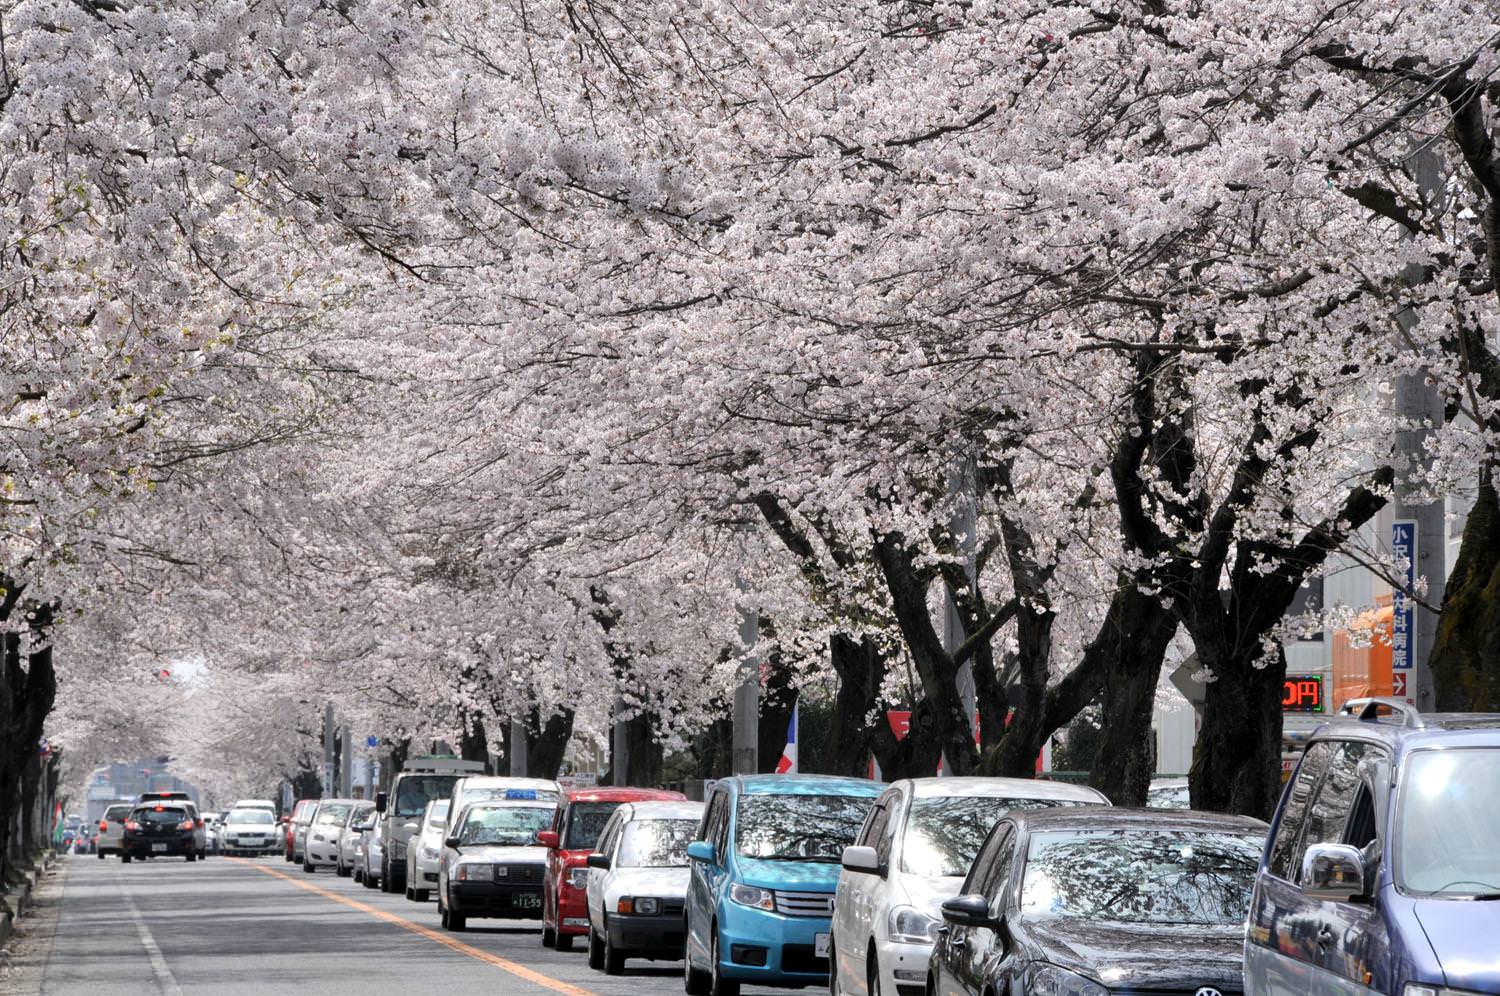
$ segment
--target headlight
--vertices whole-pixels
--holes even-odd
[[[489,864],[473,863],[460,863],[456,868],[454,878],[459,881],[475,881],[479,880],[490,881],[494,880],[493,866]]]
[[[1108,990],[1092,980],[1054,965],[1042,964],[1031,967],[1026,974],[1026,993],[1030,996],[1109,996]]]
[[[435,859],[439,856],[439,851],[436,847],[428,846],[423,846],[420,850],[419,854],[422,859],[430,861]]]
[[[637,913],[643,915],[657,915],[660,911],[660,901],[656,898],[643,897],[635,899],[635,908]]]
[[[1432,984],[1407,983],[1403,990],[1403,996],[1478,996],[1470,991],[1452,989]]]
[[[897,906],[890,911],[888,923],[888,932],[890,939],[897,942],[919,944],[934,942],[941,922],[925,912],[909,906]]]
[[[589,869],[586,867],[573,868],[568,870],[566,876],[566,884],[571,888],[578,890],[582,890],[586,889],[588,884]]]
[[[734,884],[730,891],[730,898],[734,903],[751,908],[767,911],[774,911],[775,907],[773,891],[756,887],[738,884]]]

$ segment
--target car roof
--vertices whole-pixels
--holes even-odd
[[[1363,705],[1360,715],[1341,714],[1319,726],[1309,740],[1309,744],[1321,741],[1355,739],[1384,744],[1397,756],[1413,750],[1441,746],[1500,747],[1500,713],[1419,713],[1397,700],[1356,700],[1351,706]],[[1393,715],[1376,715],[1371,705],[1393,707]]]
[[[623,808],[627,810],[628,821],[636,821],[666,819],[700,819],[703,813],[705,803],[682,800],[680,801],[642,801],[624,804]]]
[[[679,792],[645,788],[601,786],[603,787],[581,787],[567,790],[564,794],[567,803],[580,802],[617,802],[654,801],[685,801],[687,796]]]
[[[1004,799],[1026,799],[1075,801],[1106,805],[1111,804],[1105,795],[1092,787],[1057,781],[1019,778],[965,776],[961,777],[930,777],[905,780],[911,787],[915,798],[976,797]]]
[[[883,783],[866,779],[818,775],[785,775],[768,774],[734,776],[724,780],[731,789],[747,795],[837,795],[872,798],[879,795],[887,786]]]
[[[1190,810],[1140,809],[1106,807],[1062,807],[1042,810],[1017,811],[1007,816],[1023,831],[1049,831],[1154,829],[1184,831],[1210,831],[1251,833],[1263,835],[1269,831],[1269,825],[1253,817]]]

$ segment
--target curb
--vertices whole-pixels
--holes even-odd
[[[4,943],[13,932],[15,921],[24,916],[29,907],[31,897],[41,878],[52,866],[56,859],[55,853],[49,850],[41,855],[37,864],[25,871],[21,882],[0,897],[0,944]]]

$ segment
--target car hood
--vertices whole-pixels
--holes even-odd
[[[624,868],[615,870],[609,880],[610,890],[617,895],[639,895],[663,898],[682,898],[686,895],[691,871],[685,867],[665,868]]]
[[[736,859],[739,880],[745,884],[764,888],[814,892],[834,892],[842,868],[838,862],[784,861],[749,858],[741,856]]]
[[[547,851],[543,847],[531,846],[481,845],[470,844],[462,846],[457,855],[460,861],[480,861],[501,863],[545,865]]]
[[[892,891],[890,906],[907,905],[939,916],[939,909],[942,903],[959,895],[964,879],[960,877],[928,877],[901,873],[891,875],[897,889]]]
[[[1202,986],[1221,986],[1238,991],[1243,985],[1244,930],[1239,925],[1216,927],[1120,924],[1059,917],[1047,917],[1025,921],[1025,934],[1042,959],[1095,979],[1108,987],[1193,991]]]
[[[250,835],[257,835],[270,836],[275,834],[277,828],[271,825],[261,824],[224,824],[219,829],[228,832]]]
[[[1500,958],[1496,955],[1495,938],[1500,936],[1500,901],[1484,901],[1421,899],[1414,903],[1415,912],[1440,964],[1449,987],[1482,992],[1500,992]]]

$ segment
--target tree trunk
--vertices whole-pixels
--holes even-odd
[[[662,778],[663,752],[662,746],[655,733],[656,717],[650,712],[642,711],[624,722],[624,730],[627,743],[627,761],[625,773],[625,785],[637,787],[654,787],[660,784]]]
[[[1286,670],[1286,659],[1278,644],[1273,661],[1262,669],[1254,666],[1260,647],[1253,644],[1249,648],[1208,664],[1215,678],[1207,683],[1201,730],[1196,743],[1190,775],[1191,804],[1194,809],[1244,814],[1268,821],[1281,793],[1280,764],[1282,725],[1281,692]]]
[[[1466,522],[1457,563],[1445,590],[1437,636],[1429,661],[1436,694],[1435,705],[1439,711],[1491,712],[1500,710],[1500,503],[1489,472],[1482,478],[1476,502]]]
[[[803,771],[864,778],[875,747],[877,728],[889,731],[880,699],[880,692],[888,662],[874,640],[868,635],[857,641],[844,634],[834,634],[830,640],[830,658],[838,683],[835,695],[833,717],[827,742],[827,757],[800,757],[800,766]]]
[[[19,633],[4,634],[0,655],[0,862],[0,887],[13,878],[12,856],[25,841],[14,839],[18,818],[31,815],[20,808],[23,781],[29,765],[36,760],[45,720],[52,708],[56,691],[50,634],[54,608],[48,603],[27,606],[26,624],[37,647],[26,655],[23,667]],[[4,618],[15,605],[14,597],[8,591],[5,603],[0,606],[0,618]]]
[[[794,675],[792,669],[778,652],[768,655],[759,697],[757,735],[758,770],[763,773],[770,773],[775,771],[785,751],[790,722],[800,694],[793,683]]]
[[[1102,725],[1098,749],[1091,766],[1089,783],[1120,806],[1144,806],[1154,766],[1154,748],[1151,723],[1163,658],[1179,624],[1171,611],[1157,597],[1144,594],[1134,579],[1121,578],[1123,597],[1113,601],[1101,635],[1105,643]]]
[[[488,772],[489,759],[489,746],[483,721],[481,715],[469,713],[467,709],[460,709],[459,717],[461,726],[459,748],[459,755],[463,760],[482,762]]]
[[[547,779],[555,779],[560,771],[564,755],[572,734],[574,715],[573,709],[563,707],[543,721],[537,708],[533,707],[530,712],[527,724],[527,769],[530,776]]]

